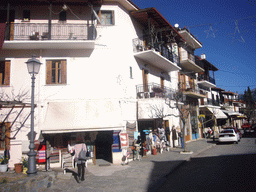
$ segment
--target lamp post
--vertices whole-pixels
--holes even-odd
[[[30,59],[26,62],[25,62],[27,65],[28,72],[31,76],[32,81],[31,92],[31,122],[30,139],[30,143],[29,148],[30,150],[27,155],[28,155],[28,169],[27,174],[29,175],[33,175],[37,173],[36,166],[36,152],[34,151],[35,147],[34,141],[35,137],[34,126],[34,95],[35,79],[35,75],[39,73],[41,62],[35,58],[34,54],[32,57],[32,59]]]

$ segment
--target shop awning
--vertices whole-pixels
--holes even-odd
[[[217,119],[227,119],[228,118],[221,110],[217,108],[213,108],[207,107],[207,108],[216,118]]]
[[[238,119],[245,119],[246,117],[244,114],[237,112],[225,110],[221,110],[229,116],[231,116]]]
[[[231,111],[225,110],[221,110],[229,116],[241,116],[242,114],[238,112]]]
[[[120,106],[118,101],[114,101],[98,100],[92,101],[86,100],[88,101],[79,101],[57,102],[49,102],[46,113],[46,117],[44,123],[39,126],[41,130],[42,134],[59,133],[79,132],[92,131],[100,131],[119,130],[123,130],[125,126],[122,120],[121,111]]]
[[[0,23],[0,49],[1,51],[4,42],[5,36],[6,23]]]

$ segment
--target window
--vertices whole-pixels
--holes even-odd
[[[133,78],[132,67],[130,65],[130,78],[132,79]]]
[[[23,21],[29,21],[30,19],[30,10],[23,10]]]
[[[61,11],[59,14],[59,21],[66,21],[66,11]]]
[[[0,141],[0,150],[5,150],[5,147],[8,145],[10,145],[10,123],[0,123],[0,136],[1,134]]]
[[[46,84],[66,84],[66,77],[67,79],[66,70],[66,60],[47,60],[46,63]]]
[[[0,61],[0,85],[10,85],[10,61]]]
[[[99,11],[99,16],[101,23],[101,25],[114,25],[114,11]]]

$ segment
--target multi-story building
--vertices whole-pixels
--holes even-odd
[[[199,138],[201,134],[200,133],[198,118],[199,114],[199,99],[205,98],[205,90],[199,88],[197,81],[198,73],[204,72],[203,67],[196,63],[195,56],[195,50],[202,47],[202,43],[197,40],[189,30],[185,28],[181,29],[177,27],[178,31],[181,35],[186,41],[185,43],[179,43],[180,67],[182,68],[178,75],[179,87],[179,91],[183,93],[186,96],[185,105],[189,106],[188,108],[189,112],[189,116],[186,121],[185,133],[185,140],[187,141]],[[182,122],[181,125],[182,127]]]
[[[26,136],[30,130],[29,114],[30,92],[31,80],[25,62],[34,55],[42,64],[39,72],[36,76],[35,87],[35,122],[36,140],[46,141],[54,149],[56,156],[56,165],[60,166],[61,155],[66,152],[68,144],[73,145],[78,134],[83,136],[89,149],[93,153],[94,159],[103,159],[112,163],[119,163],[122,158],[122,151],[116,136],[121,132],[128,132],[131,142],[136,131],[142,132],[146,129],[154,129],[165,126],[179,125],[178,110],[172,109],[165,104],[164,95],[171,95],[173,90],[177,90],[178,82],[178,48],[177,43],[186,41],[163,17],[155,8],[141,10],[129,0],[65,0],[61,1],[53,0],[22,0],[20,1],[6,1],[0,2],[0,18],[1,24],[4,28],[0,34],[3,40],[0,55],[1,72],[2,76],[1,91],[7,95],[13,95],[14,101],[17,97],[26,108],[19,114],[20,124],[16,121],[14,116],[6,118],[10,110],[2,111],[2,122],[9,125],[11,140],[7,139],[11,146],[11,154],[10,167],[21,159],[21,152],[28,151],[29,142]],[[13,105],[14,111],[18,105]],[[4,149],[7,142],[2,144]],[[29,92],[28,96],[23,94]],[[18,114],[19,110],[14,113]]]
[[[201,127],[202,129],[208,127],[212,128],[215,132],[216,134],[219,130],[218,127],[226,123],[227,116],[221,111],[220,100],[221,94],[223,90],[216,87],[214,72],[218,71],[218,68],[217,68],[211,63],[207,60],[205,54],[202,54],[201,57],[197,56],[196,57],[196,62],[201,65],[204,69],[204,72],[199,73],[198,76],[198,84],[200,88],[205,90],[206,92],[206,98],[204,98],[200,99],[199,107],[200,109],[200,114],[204,114],[204,118],[201,121]]]

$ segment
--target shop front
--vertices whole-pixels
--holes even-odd
[[[120,132],[125,132],[125,127],[120,116],[119,105],[113,102],[104,102],[92,103],[85,101],[83,102],[57,102],[49,103],[44,123],[40,126],[41,135],[45,142],[48,141],[50,149],[56,152],[55,162],[58,168],[61,164],[61,158],[62,154],[70,153],[69,148],[72,148],[76,143],[76,139],[78,136],[82,136],[90,152],[91,159],[90,161],[95,164],[99,158],[109,163],[116,163],[121,162],[121,154],[122,152],[119,145],[118,136]],[[50,157],[50,162],[54,162],[52,154],[52,160]],[[108,108],[103,108],[107,106]]]

